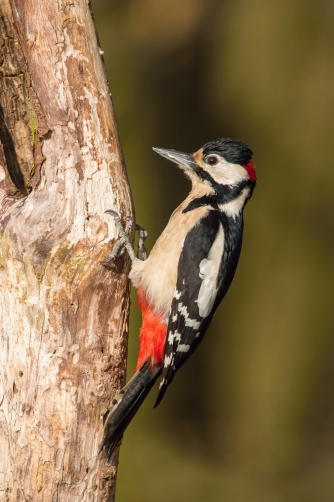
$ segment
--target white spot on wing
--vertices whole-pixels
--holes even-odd
[[[193,190],[187,198],[172,215],[167,226],[156,242],[147,260],[142,263],[143,267],[136,287],[140,286],[149,303],[154,306],[156,313],[164,317],[168,315],[175,292],[178,275],[178,263],[182,250],[184,239],[193,226],[197,224],[199,220],[207,215],[209,211],[208,206],[200,207],[186,213],[182,213],[194,196],[204,195],[201,193],[197,193],[193,185]],[[200,187],[204,187],[203,182]],[[173,246],[169,245],[173,242]]]
[[[166,368],[172,363],[174,354],[173,353],[168,356],[165,355],[164,362],[164,367]]]
[[[179,344],[177,348],[177,352],[188,352],[190,348],[190,345],[183,344]]]
[[[175,289],[174,297],[177,299],[179,299],[181,295],[181,292],[179,292],[176,290]]]
[[[200,316],[207,317],[211,312],[217,293],[217,279],[224,247],[224,231],[220,222],[216,238],[211,248],[207,259],[203,259],[200,264],[200,270],[199,275],[202,280],[202,283],[200,288],[197,302]]]
[[[189,318],[189,314],[186,306],[182,304],[182,302],[178,303],[178,311],[185,319],[185,326],[190,327],[191,327],[194,329],[198,329],[201,323],[197,322],[197,319],[191,319]],[[173,320],[172,318],[173,321],[177,319],[174,319],[177,316],[173,316]]]
[[[174,333],[170,332],[169,331],[168,338],[168,344],[173,345],[174,341],[175,340],[179,342],[181,339],[181,334],[176,331]]]
[[[187,319],[185,323],[185,326],[191,327],[195,330],[197,330],[200,326],[200,322],[199,322],[194,319]]]
[[[187,307],[180,302],[178,305],[178,311],[186,318],[188,318],[189,314],[188,315]]]

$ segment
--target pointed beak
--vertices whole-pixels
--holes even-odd
[[[154,151],[160,155],[173,162],[179,165],[180,167],[189,169],[193,170],[193,166],[194,162],[193,154],[189,153],[185,153],[181,152],[171,149],[170,150],[158,148],[153,148]]]

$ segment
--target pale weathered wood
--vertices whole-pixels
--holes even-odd
[[[130,261],[123,255],[109,270],[98,263],[108,254],[110,242],[116,235],[113,220],[103,212],[112,207],[124,217],[132,214],[132,204],[103,64],[89,7],[85,0],[75,0],[70,3],[62,0],[1,0],[0,7],[0,141],[0,478],[0,500],[17,501],[113,501],[117,456],[109,467],[103,458],[97,457],[97,449],[102,433],[102,418],[112,395],[124,382],[129,300],[127,275]]]

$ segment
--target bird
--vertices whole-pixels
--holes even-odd
[[[137,258],[130,241],[131,220],[124,227],[117,212],[108,210],[113,216],[121,238],[104,264],[111,261],[126,249],[131,259],[130,281],[137,290],[138,304],[142,313],[139,354],[135,374],[113,399],[105,424],[99,452],[105,449],[109,461],[125,430],[159,377],[160,383],[154,407],[159,404],[177,371],[187,360],[202,340],[220,303],[226,294],[234,277],[241,250],[243,229],[243,209],[251,197],[257,181],[256,168],[252,160],[253,153],[245,143],[239,140],[227,138],[219,138],[207,143],[194,153],[185,153],[170,149],[152,148],[156,153],[178,165],[191,182],[191,192],[172,214],[166,227],[147,256],[144,243],[147,233],[141,226],[135,226],[139,232],[139,249]]]

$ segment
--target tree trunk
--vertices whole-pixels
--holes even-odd
[[[108,466],[103,455],[96,457],[102,434],[102,417],[112,396],[124,382],[126,358],[129,301],[127,276],[130,261],[123,254],[109,270],[98,262],[108,255],[110,241],[116,234],[113,220],[103,212],[111,207],[120,212],[122,218],[132,214],[132,204],[103,63],[90,10],[86,0],[75,0],[69,3],[62,0],[0,0],[0,291],[0,501],[112,501],[114,497],[117,452]]]

